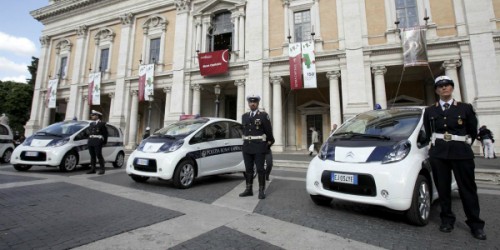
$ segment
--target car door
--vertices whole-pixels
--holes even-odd
[[[106,161],[114,161],[116,156],[116,150],[120,140],[120,135],[118,129],[111,125],[107,124],[106,125],[106,126],[108,134],[108,138],[107,143],[103,146],[102,150],[103,156],[104,157]]]
[[[201,130],[194,135],[190,142],[192,149],[190,153],[196,156],[196,159],[198,167],[198,175],[205,175],[210,173],[218,169],[222,165],[224,161],[220,156],[221,151],[220,150],[221,143],[220,140],[216,140],[216,133],[218,125],[217,126],[215,122],[206,126]]]
[[[78,149],[79,159],[79,163],[82,164],[86,164],[90,163],[90,154],[88,150],[88,146],[87,145],[89,136],[88,127],[87,127],[81,131],[75,136],[73,140],[75,144],[75,145]]]
[[[221,145],[221,151],[224,151],[222,155],[224,164],[221,165],[221,169],[225,169],[223,170],[226,171],[237,166],[242,163],[243,159],[242,152],[241,153],[243,143],[241,126],[239,123],[228,121],[223,122],[223,126],[225,130],[224,137],[220,139]]]

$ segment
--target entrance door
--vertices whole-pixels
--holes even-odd
[[[317,133],[318,131],[319,139],[320,143],[323,142],[322,133],[322,124],[323,124],[322,120],[322,116],[321,114],[317,114],[315,115],[308,115],[306,116],[307,130],[307,145],[310,145],[312,142],[311,138],[312,132],[310,129],[312,127],[316,128]]]

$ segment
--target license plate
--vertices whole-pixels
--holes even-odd
[[[341,183],[345,183],[349,184],[358,185],[358,176],[355,174],[351,174],[335,173],[331,173],[331,180],[332,182]]]
[[[139,165],[143,165],[147,166],[148,164],[148,159],[137,159],[137,164]]]
[[[25,155],[29,157],[34,157],[38,156],[38,152],[26,152],[26,154]]]

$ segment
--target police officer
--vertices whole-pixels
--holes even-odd
[[[429,158],[433,175],[438,193],[441,210],[440,216],[441,220],[440,231],[448,233],[454,229],[454,224],[456,219],[451,207],[451,190],[452,170],[456,179],[458,186],[463,208],[467,218],[466,222],[475,238],[482,240],[486,240],[486,235],[483,229],[485,222],[479,218],[480,210],[474,171],[475,167],[474,158],[474,154],[471,148],[471,144],[477,135],[477,127],[478,123],[475,112],[470,104],[458,102],[452,98],[454,83],[452,79],[447,76],[440,76],[435,79],[435,90],[440,100],[433,105],[425,109],[424,123],[428,136],[431,140],[431,146],[429,152]]]
[[[246,188],[244,192],[239,195],[240,197],[253,196],[253,185],[254,163],[258,172],[259,191],[259,199],[265,199],[265,177],[266,173],[264,168],[265,156],[269,146],[274,143],[274,139],[269,115],[265,112],[257,110],[260,100],[260,96],[255,95],[247,96],[248,105],[251,111],[242,115],[243,135],[243,156],[246,172]]]
[[[100,175],[105,174],[105,163],[104,159],[102,155],[102,147],[107,143],[108,135],[105,122],[101,120],[102,118],[102,113],[98,112],[99,111],[92,110],[91,117],[92,122],[90,124],[88,129],[89,135],[88,143],[88,147],[91,158],[91,170],[88,171],[87,174],[91,174],[96,173],[95,168],[96,170],[96,157],[99,161],[100,169],[98,173]]]

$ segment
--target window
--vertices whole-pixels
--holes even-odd
[[[216,14],[212,21],[213,23],[213,30],[212,28],[210,43],[211,41],[211,51],[223,50],[227,49],[232,50],[232,44],[233,24],[231,21],[231,12],[222,12],[224,13]]]
[[[109,48],[105,48],[107,49],[101,49],[100,59],[99,70],[101,72],[103,72],[107,70],[108,66],[109,52]]]
[[[230,122],[230,138],[234,139],[237,138],[241,139],[243,134],[242,131],[242,126],[240,124],[232,122]]]
[[[68,59],[65,55],[65,57],[61,57],[59,71],[58,69],[58,74],[60,78],[65,78],[66,76],[67,60]]]
[[[159,62],[160,49],[160,45],[161,39],[159,38],[155,38],[150,40],[150,44],[149,63],[152,64],[157,62],[158,60]]]
[[[120,137],[119,131],[114,127],[109,125],[106,125],[106,126],[108,133],[108,137]]]
[[[0,125],[0,135],[8,135],[9,133],[8,129],[4,126],[2,125]]]
[[[294,14],[294,28],[295,42],[302,42],[307,41],[311,39],[311,21],[310,10],[304,10],[306,11],[302,11],[296,12]]]
[[[419,26],[418,15],[418,10],[416,0],[396,0],[396,12],[397,20],[400,22],[399,25],[400,28],[406,28]]]

